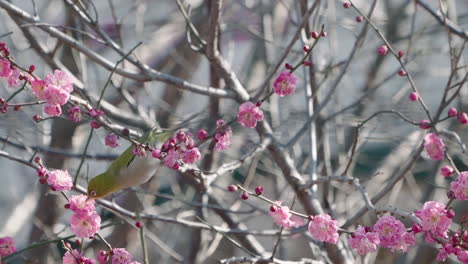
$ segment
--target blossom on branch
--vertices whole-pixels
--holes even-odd
[[[464,171],[459,174],[456,180],[451,183],[451,190],[454,194],[456,199],[463,200],[468,200],[468,171]]]
[[[398,220],[392,216],[383,216],[376,222],[373,228],[374,232],[379,233],[380,245],[383,247],[396,249],[400,249],[401,242],[406,232],[405,227],[402,222]]]
[[[421,224],[423,231],[430,232],[438,236],[443,237],[447,236],[447,232],[453,220],[447,216],[447,211],[444,204],[436,201],[429,201],[424,204],[422,209],[416,211],[415,214],[421,221]],[[426,240],[428,237],[426,235]]]
[[[263,120],[263,113],[261,109],[251,102],[246,102],[242,104],[241,103],[237,116],[238,122],[242,125],[249,128],[253,128],[257,126],[257,121],[259,121]]]
[[[50,185],[53,191],[66,191],[70,190],[73,185],[71,176],[67,170],[53,170],[48,173],[47,183]]]
[[[0,238],[0,257],[3,257],[11,254],[17,251],[16,250],[16,249],[14,241],[12,237],[6,236],[8,237],[4,237]]]
[[[284,71],[279,74],[279,76],[274,80],[273,84],[274,90],[275,93],[282,97],[285,96],[292,94],[295,90],[296,89],[297,77],[294,76],[291,72],[287,71]]]
[[[99,215],[94,210],[91,214],[87,215],[80,214],[74,213],[70,219],[71,229],[76,236],[80,238],[84,238],[93,237],[100,229],[101,219]]]
[[[445,145],[442,140],[437,134],[433,133],[430,133],[425,136],[424,141],[424,147],[426,151],[426,152],[431,159],[435,161],[442,160],[444,159],[445,147]]]
[[[309,222],[308,229],[314,239],[325,242],[336,244],[338,241],[339,236],[338,231],[339,227],[338,226],[338,222],[334,219],[332,219],[329,215],[325,214],[319,214],[321,215],[314,216],[312,220]]]
[[[358,254],[363,255],[364,255],[369,252],[375,252],[377,248],[377,247],[380,243],[379,235],[375,232],[367,232],[365,228],[361,226],[358,226],[357,230],[354,232],[349,240],[350,247],[357,250]]]

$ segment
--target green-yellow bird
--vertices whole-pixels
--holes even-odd
[[[102,198],[108,195],[126,188],[142,184],[149,180],[155,173],[159,165],[160,160],[152,157],[150,154],[145,157],[136,156],[132,152],[134,146],[132,145],[123,152],[110,166],[106,171],[93,178],[89,183],[87,193],[90,199]],[[172,132],[170,131],[164,132],[153,130],[151,130],[139,139],[139,142],[151,145],[166,141],[171,136]]]

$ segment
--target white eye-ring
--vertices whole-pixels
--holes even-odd
[[[91,191],[89,192],[90,196],[95,197],[97,195],[95,191]]]

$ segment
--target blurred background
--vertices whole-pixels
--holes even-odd
[[[322,23],[328,35],[319,42],[312,52],[313,67],[297,69],[298,83],[296,92],[288,97],[273,96],[262,105],[266,121],[271,124],[274,136],[291,156],[304,180],[336,175],[344,171],[356,134],[354,126],[379,110],[395,110],[416,122],[427,118],[420,105],[407,99],[412,89],[406,77],[397,76],[401,66],[392,55],[379,56],[375,50],[384,43],[375,32],[356,22],[356,11],[342,8],[342,1],[315,1],[316,6],[299,38],[294,37],[306,11],[314,5],[314,1],[224,0],[221,14],[219,46],[222,54],[249,93],[253,95],[273,82],[267,76],[279,73],[285,63],[296,64],[303,56],[302,46],[311,44],[309,31],[320,31]],[[40,26],[54,28],[65,33],[113,63],[123,57],[105,43],[95,29],[81,19],[70,3],[84,6],[102,31],[126,51],[143,41],[133,54],[137,59],[159,71],[199,85],[229,89],[213,70],[205,56],[192,49],[187,40],[187,24],[175,0],[141,1],[108,0],[104,1],[13,0],[11,4],[38,18],[40,22],[30,23],[0,7],[0,41],[6,42],[12,56],[24,68],[34,63],[37,75],[43,77],[56,68],[66,69],[76,77],[94,104],[111,72],[74,48],[45,32]],[[278,236],[271,234],[279,230],[268,215],[269,205],[257,199],[241,201],[238,194],[226,192],[226,186],[237,183],[251,189],[262,184],[266,196],[290,205],[295,194],[269,152],[264,151],[240,167],[216,178],[206,193],[202,191],[185,176],[164,167],[146,184],[109,197],[126,209],[197,222],[196,215],[211,224],[233,229],[249,229],[254,235],[229,234],[250,250],[272,251]],[[468,54],[464,49],[467,38],[451,33],[416,1],[378,0],[371,19],[396,50],[404,50],[406,65],[432,115],[440,111],[445,118],[448,107],[455,107],[460,111],[468,111],[468,88],[463,83],[466,78]],[[115,74],[103,98],[109,103],[103,105],[113,123],[141,131],[149,128],[156,121],[164,127],[174,127],[184,122],[185,129],[195,133],[199,129],[214,131],[216,119],[234,120],[239,103],[231,99],[215,98],[179,89],[173,85],[158,81],[142,82]],[[70,215],[63,207],[65,200],[38,183],[36,172],[18,163],[0,158],[0,236],[13,236],[19,250],[37,241],[54,239],[72,234],[67,226]],[[49,168],[67,168],[72,175],[76,173],[90,129],[89,122],[74,124],[64,116],[37,123],[32,120],[33,115],[42,113],[42,106],[29,106],[0,115],[0,139],[3,151],[25,159],[39,154]],[[426,132],[394,115],[384,114],[372,119],[360,130],[357,151],[348,174],[360,179],[371,197],[401,172]],[[246,255],[219,233],[162,221],[146,221],[151,263],[218,263],[221,259]],[[404,211],[416,211],[427,200],[445,201],[449,181],[438,172],[445,162],[432,162],[424,153],[412,165],[410,169],[376,205],[392,205]],[[313,191],[326,211],[343,224],[365,204],[360,195],[349,183],[332,182],[314,187]],[[214,153],[208,143],[202,150],[203,157],[197,166],[211,172],[223,164],[239,159],[262,141],[256,131],[235,125],[232,147],[227,151]],[[111,224],[102,233],[113,246],[127,248],[137,260],[141,260],[140,240],[134,223],[100,207],[103,224]],[[105,129],[95,131],[78,182],[85,187],[88,179],[105,170],[112,160],[130,144],[123,141],[118,149],[110,149],[104,145]],[[407,254],[393,253],[386,249],[354,259],[363,263],[436,263],[437,248],[418,237],[418,244]],[[283,238],[276,255],[280,259],[297,261],[306,258],[329,261],[322,253],[323,246],[300,233]],[[456,132],[460,140],[446,134],[443,139],[460,172],[468,169],[468,158],[459,143],[468,141],[468,129],[455,120],[451,119],[438,124],[438,129]],[[440,15],[441,7],[447,17],[462,30],[468,28],[468,0],[425,1],[420,0]],[[57,241],[28,251],[10,263],[59,263],[64,251]],[[210,0],[181,1],[186,8],[190,5],[190,19],[203,39],[209,35]],[[303,135],[291,143],[313,111],[330,94],[330,101]],[[440,103],[446,86],[462,84],[458,97],[441,110]],[[83,251],[89,258],[105,247],[102,243],[86,240]],[[468,210],[467,203],[458,201],[453,204],[455,210],[454,229]],[[366,213],[352,224],[371,225],[377,219],[375,214]],[[365,14],[369,13],[373,1],[355,0],[355,5]],[[29,102],[35,99],[29,90],[15,97],[14,102]],[[0,98],[6,98],[15,91],[0,82]],[[293,39],[297,39],[284,61],[280,60]],[[133,71],[138,69],[126,61],[121,66]],[[462,56],[456,66],[452,63],[457,55]],[[303,212],[300,204],[296,203],[294,209]],[[191,35],[192,45],[197,45],[197,39]]]

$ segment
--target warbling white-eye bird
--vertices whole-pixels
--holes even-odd
[[[155,173],[160,163],[160,159],[153,158],[151,154],[141,157],[133,154],[132,151],[135,147],[133,144],[123,152],[120,156],[115,159],[106,171],[93,178],[88,184],[87,192],[89,199],[93,199],[102,198],[117,191],[144,183],[150,179]],[[166,141],[171,135],[173,131],[167,131],[163,132],[152,129],[140,138],[138,142],[152,145]]]

